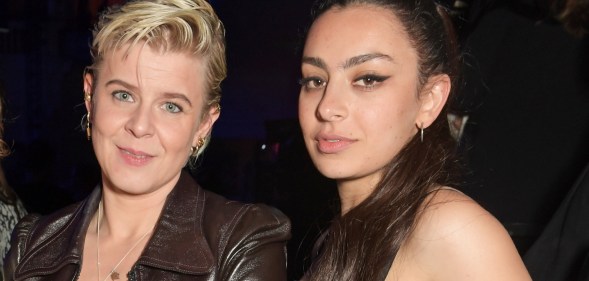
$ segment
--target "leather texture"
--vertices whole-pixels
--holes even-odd
[[[136,263],[128,274],[128,280],[159,280],[163,281],[182,280],[266,280],[275,281],[286,280],[286,243],[290,237],[290,222],[286,216],[274,208],[261,204],[247,204],[231,201],[201,188],[187,172],[183,172],[176,186],[169,194],[153,234]],[[101,190],[98,186],[86,200],[63,209],[49,216],[28,215],[20,221],[13,233],[10,251],[5,260],[5,280],[77,280],[80,270],[85,235],[92,217],[96,212],[101,196]]]

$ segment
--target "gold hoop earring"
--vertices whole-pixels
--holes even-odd
[[[87,139],[90,140],[91,140],[91,126],[90,119],[91,115],[89,111],[87,114],[87,115],[85,127],[86,127],[86,131]]]
[[[203,147],[204,143],[204,142],[203,138],[199,138],[197,143],[196,146],[192,146],[191,149],[191,155],[192,157],[196,157],[198,154],[199,150]]]

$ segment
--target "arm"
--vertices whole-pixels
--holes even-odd
[[[287,217],[279,211],[270,207],[263,205],[251,205],[244,213],[236,224],[234,229],[230,235],[223,256],[220,275],[220,280],[234,281],[236,280],[261,281],[268,280],[275,281],[286,280],[286,243],[290,237],[290,223]]]
[[[415,250],[416,259],[427,274],[434,280],[450,280],[454,281],[467,280],[487,281],[496,280],[510,281],[531,280],[529,275],[508,233],[500,223],[489,213],[467,196],[455,191],[442,190],[433,196],[432,200],[423,212],[410,243],[422,251]]]

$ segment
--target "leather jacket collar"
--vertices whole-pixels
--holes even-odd
[[[203,189],[198,186],[188,173],[183,171],[178,182],[167,198],[163,209],[153,234],[136,263],[180,273],[198,275],[210,273],[214,267],[215,263],[213,254],[203,234],[203,218],[205,194]],[[16,276],[28,275],[27,272],[37,272],[42,268],[47,272],[54,272],[69,264],[75,264],[79,265],[82,258],[85,236],[90,222],[97,209],[101,196],[101,189],[98,185],[85,201],[64,209],[72,215],[64,216],[62,212],[40,219],[51,224],[50,231],[37,234],[41,237],[31,237],[30,241],[39,241],[37,245],[29,245],[38,249],[23,257],[23,261],[16,269]],[[61,219],[55,221],[56,216]]]

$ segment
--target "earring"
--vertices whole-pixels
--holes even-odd
[[[420,129],[420,137],[421,143],[423,143],[424,133],[424,126],[422,121]]]
[[[90,140],[91,138],[91,129],[90,116],[90,112],[88,112],[87,115],[85,127],[86,127],[86,131],[87,139]]]
[[[91,101],[92,95],[91,97],[91,93],[88,92],[84,94],[84,100],[87,101]]]
[[[203,138],[199,138],[196,146],[192,146],[190,150],[191,150],[191,155],[192,157],[196,157],[197,156],[199,151],[202,147],[204,145],[204,141]]]
[[[216,112],[214,113],[220,113],[221,111],[221,107],[219,103],[216,103]]]

